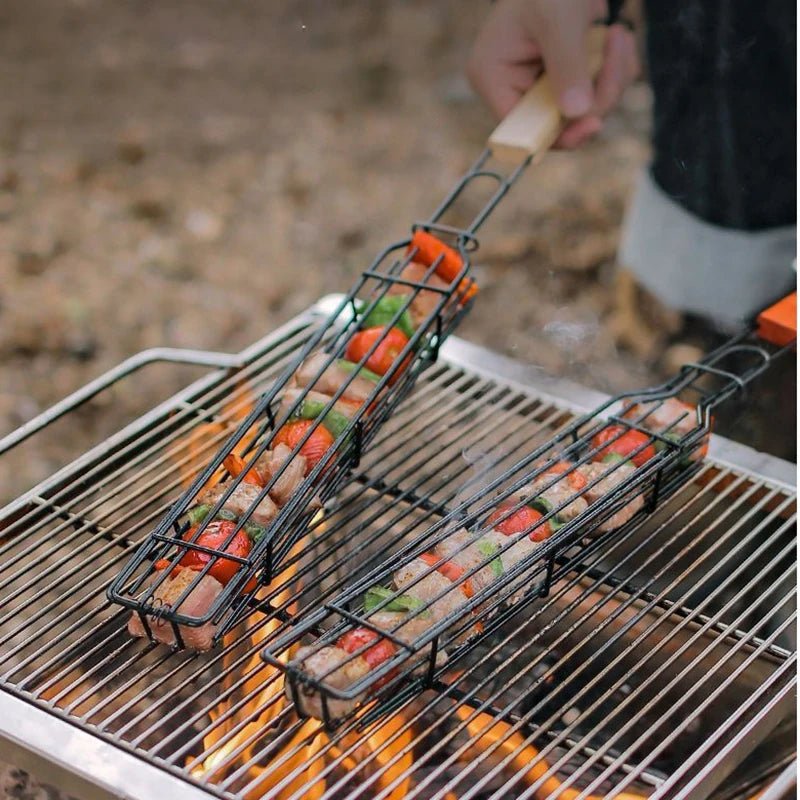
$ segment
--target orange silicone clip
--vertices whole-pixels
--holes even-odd
[[[796,340],[797,334],[797,293],[793,292],[760,313],[757,319],[757,332],[760,337],[778,346],[785,346]]]

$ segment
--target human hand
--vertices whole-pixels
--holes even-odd
[[[612,25],[607,30],[602,67],[592,83],[586,49],[586,35],[590,26],[607,15],[607,0],[498,0],[474,42],[467,72],[472,85],[499,118],[503,118],[546,69],[563,115],[569,121],[555,144],[559,147],[574,149],[600,130],[603,117],[618,103],[623,91],[638,75],[639,67],[634,37],[624,25]]]

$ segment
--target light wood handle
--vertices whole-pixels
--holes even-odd
[[[495,157],[505,162],[518,164],[529,156],[539,156],[548,150],[559,136],[563,126],[562,117],[549,79],[546,73],[524,94],[517,104],[500,123],[489,137],[488,145]],[[599,72],[602,63],[606,32],[605,27],[595,26],[590,29],[587,38],[590,71],[593,77]]]

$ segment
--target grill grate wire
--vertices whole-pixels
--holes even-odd
[[[650,391],[622,394],[603,403],[598,409],[573,422],[447,513],[416,539],[393,553],[376,569],[298,624],[283,638],[261,653],[266,662],[286,673],[296,703],[304,713],[303,694],[319,693],[325,727],[332,730],[340,721],[330,711],[331,700],[357,700],[367,692],[388,698],[390,711],[404,685],[424,690],[475,647],[474,639],[490,635],[511,611],[509,606],[549,595],[559,557],[639,495],[647,497],[641,513],[651,513],[701,466],[693,457],[708,439],[712,409],[744,387],[787,349],[772,354],[739,338],[708,356],[705,362],[685,366],[676,378]],[[514,493],[538,478],[545,490],[597,456],[603,446],[595,443],[595,436],[607,426],[606,415],[620,430],[605,442],[613,442],[632,429],[645,434],[645,441],[632,451],[632,457],[656,443],[663,448],[635,472],[544,541],[537,550],[477,592],[464,592],[468,600],[410,640],[398,633],[409,621],[430,613],[432,606],[451,593],[461,593],[470,578],[594,486],[599,478],[550,509],[524,531],[507,537],[508,541],[458,577],[448,577],[447,586],[420,603],[392,627],[376,627],[369,618],[438,570],[445,558],[437,556],[413,577],[367,612],[361,604],[364,592],[374,585],[390,585],[394,572],[413,562],[458,530],[471,529],[474,536],[451,552],[450,558],[525,505],[527,498],[516,499]],[[326,630],[313,644],[313,652],[334,644],[353,627],[371,631],[394,645],[396,653],[345,688],[335,688],[325,679],[364,654],[373,643],[364,644],[320,674],[313,675],[284,655],[312,631]],[[689,389],[699,396],[696,426],[685,436],[669,438],[673,423],[659,433],[646,428],[646,420],[665,400]],[[733,356],[756,356],[736,374],[728,364]],[[723,379],[713,392],[703,388],[699,381],[710,374]],[[570,467],[557,476],[549,477],[548,469],[567,458]],[[443,666],[436,659],[446,646],[449,658]],[[489,518],[495,508],[503,508],[498,519]],[[612,415],[607,411],[622,404],[622,411]],[[621,468],[619,463],[609,468],[608,475]],[[461,645],[461,636],[471,639]],[[651,403],[641,408],[636,402]],[[481,630],[471,634],[478,623]]]
[[[386,549],[420,538],[435,513],[423,501],[444,509],[458,505],[469,469],[456,436],[443,447],[452,426],[462,426],[468,439],[511,466],[575,422],[565,410],[493,381],[439,363],[424,373],[411,401],[400,407],[365,454],[352,482],[309,529],[306,552],[285,559],[298,570],[287,584],[265,587],[254,608],[242,609],[234,641],[203,657],[129,640],[124,614],[102,594],[115,569],[170,504],[190,456],[184,437],[213,413],[235,422],[237,399],[247,404],[242,380],[251,380],[254,392],[271,382],[311,333],[302,325],[236,375],[222,375],[211,390],[160,419],[149,431],[81,469],[73,479],[39,493],[0,527],[0,552],[14,565],[0,577],[12,602],[0,617],[0,672],[3,686],[225,798],[257,790],[266,778],[249,774],[254,764],[286,765],[310,739],[285,750],[303,724],[288,704],[268,729],[256,732],[229,754],[223,748],[261,712],[244,710],[265,686],[250,687],[261,671],[250,664],[262,645],[249,638],[281,614],[287,620],[267,641],[274,640],[326,598],[335,597],[353,580],[346,566],[355,562],[351,533],[358,530],[358,562],[364,575],[378,566]],[[567,725],[562,719],[576,701],[572,683],[605,689],[620,683],[619,668],[629,682],[655,661],[658,675],[676,676],[688,664],[672,651],[662,661],[651,637],[666,627],[677,641],[694,657],[690,636],[710,650],[688,677],[702,673],[720,692],[711,710],[763,697],[770,684],[788,683],[792,650],[771,609],[786,612],[794,594],[773,579],[765,605],[744,621],[736,595],[721,598],[738,576],[785,574],[794,535],[794,498],[779,488],[707,462],[654,513],[623,530],[601,536],[555,563],[549,597],[514,608],[496,634],[480,643],[489,656],[466,661],[457,674],[444,675],[422,696],[401,698],[397,711],[403,721],[393,740],[408,729],[414,735],[403,750],[414,750],[412,797],[503,796],[532,787],[519,768],[488,763],[517,730],[552,772],[584,789],[606,769],[605,786],[620,786],[630,778],[641,791],[657,791],[670,776],[663,763],[647,763],[676,725],[656,724],[635,704],[648,701],[647,687],[634,687],[630,722],[639,736],[652,728],[649,739],[630,754],[624,721],[597,723],[589,704]],[[382,722],[382,713],[366,713],[343,723],[314,757],[322,766],[314,780],[327,780],[324,797],[390,794],[375,787],[390,767],[377,758],[394,740],[363,758],[354,770],[343,772],[344,761]],[[418,446],[419,409],[437,414],[441,424],[427,445]],[[510,725],[493,749],[484,737],[498,719]],[[714,573],[724,574],[722,587],[698,599],[696,594]],[[216,754],[220,758],[214,770],[199,779],[191,771]],[[295,610],[286,601],[269,608],[287,586],[296,594]],[[623,642],[643,659],[639,668],[620,655]],[[555,674],[560,683],[528,701],[529,691],[540,689]],[[203,739],[214,729],[227,728],[223,737],[207,746]],[[211,454],[227,433],[223,429],[205,447]],[[212,722],[208,716],[223,700],[229,704]],[[744,601],[758,599],[751,589],[739,588]],[[728,663],[741,668],[735,681],[725,669]],[[467,478],[468,490],[485,480],[476,475]],[[681,559],[699,549],[695,562],[687,566]],[[50,592],[42,592],[41,573],[52,583]],[[305,775],[314,764],[307,761],[294,772]],[[265,796],[278,798],[281,788],[273,786]],[[548,668],[530,680],[537,665]],[[790,610],[780,625],[794,622]],[[470,765],[457,759],[470,752]]]

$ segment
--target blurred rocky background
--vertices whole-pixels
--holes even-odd
[[[10,431],[93,377],[143,348],[160,345],[238,351],[329,292],[345,290],[383,245],[406,234],[411,221],[426,216],[479,152],[494,121],[466,84],[462,70],[471,40],[486,10],[484,0],[377,2],[306,0],[269,3],[13,0],[0,5],[0,396],[0,432]],[[485,227],[478,265],[483,294],[460,335],[545,368],[609,390],[649,380],[652,365],[618,350],[604,322],[619,223],[636,170],[647,157],[648,89],[636,86],[598,141],[581,153],[553,155],[528,175]],[[187,382],[186,371],[150,369],[98,399],[60,428],[0,462],[0,501],[9,499]]]

